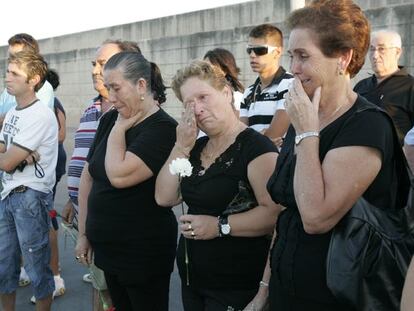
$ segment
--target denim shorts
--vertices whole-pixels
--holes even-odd
[[[49,266],[50,256],[49,236],[50,224],[50,218],[47,212],[53,208],[52,192],[45,193],[28,188],[23,192],[10,193],[5,199],[0,201],[0,292],[5,294],[12,293],[17,289],[19,280],[21,258],[22,256],[25,269],[31,280],[31,283],[34,289],[34,295],[36,299],[42,299],[53,293],[54,289],[54,283],[53,274]]]

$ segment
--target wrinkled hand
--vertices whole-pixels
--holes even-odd
[[[85,265],[89,265],[92,263],[92,259],[93,251],[91,246],[86,236],[82,235],[78,237],[77,244],[75,250],[75,254],[76,260],[80,263]]]
[[[138,121],[142,118],[143,113],[144,112],[140,111],[128,118],[124,118],[119,112],[118,115],[118,116],[114,126],[123,130],[126,131],[136,125]]]
[[[268,290],[269,289],[260,287],[258,292],[254,298],[243,310],[244,311],[265,311],[269,310],[268,299]]]
[[[193,215],[187,214],[183,215],[179,218],[180,224],[180,228],[181,232],[185,238],[197,240],[208,240],[213,239],[219,236],[218,225],[218,218],[213,216],[203,215]]]
[[[321,89],[319,86],[315,91],[311,102],[308,96],[305,92],[301,83],[299,79],[296,76],[290,88],[288,93],[286,93],[285,108],[291,122],[295,129],[297,134],[310,131],[319,131],[319,115],[318,117]]]
[[[69,199],[63,208],[63,209],[61,213],[61,217],[64,223],[68,224],[72,224],[75,213],[75,209],[71,201]]]
[[[195,117],[194,108],[194,104],[187,104],[187,105],[182,115],[178,125],[176,129],[176,144],[184,151],[189,154],[193,147],[197,138],[198,130]]]

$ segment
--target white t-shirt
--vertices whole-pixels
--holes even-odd
[[[241,102],[243,101],[243,93],[242,93],[238,91],[234,91],[233,93],[234,101],[234,105],[236,110],[239,111],[240,109]]]
[[[406,135],[404,140],[405,144],[406,145],[410,145],[410,146],[414,145],[414,126]]]
[[[39,170],[36,174],[35,165],[27,165],[21,173],[18,169],[11,173],[4,172],[2,178],[3,190],[0,195],[2,199],[6,198],[10,191],[18,186],[23,185],[42,192],[47,192],[52,191],[55,181],[55,170],[57,161],[58,147],[58,124],[54,113],[45,105],[38,101],[22,109],[17,109],[17,106],[9,110],[6,115],[4,120],[3,127],[0,133],[0,140],[6,147],[7,151],[13,144],[29,151],[37,151],[41,157],[38,163]]]

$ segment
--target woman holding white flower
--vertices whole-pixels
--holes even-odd
[[[196,61],[179,71],[173,80],[172,87],[177,97],[184,103],[185,111],[177,128],[177,140],[170,156],[158,175],[156,186],[156,201],[164,207],[179,204],[183,199],[189,208],[187,214],[180,217],[181,237],[177,253],[177,262],[182,280],[182,297],[185,310],[209,310],[220,311],[243,309],[254,296],[260,284],[265,285],[261,280],[262,270],[265,266],[270,240],[265,236],[272,232],[280,208],[272,201],[266,189],[266,183],[275,166],[277,155],[275,147],[270,140],[240,122],[234,112],[232,89],[220,70],[203,61]],[[258,206],[247,211],[226,216],[222,213],[239,191],[239,185],[241,181],[251,185]],[[198,128],[208,135],[196,140]],[[187,163],[186,158],[191,164],[191,170]],[[187,254],[189,259],[187,268],[186,261]]]
[[[79,236],[76,251],[77,258],[83,263],[90,263],[93,249],[95,264],[104,271],[108,287],[114,306],[121,311],[153,310],[160,311],[168,310],[169,283],[175,256],[177,236],[177,221],[171,210],[158,206],[154,199],[155,179],[172,148],[175,141],[176,121],[160,108],[159,104],[165,101],[165,89],[158,67],[154,64],[147,61],[141,54],[130,52],[121,52],[110,58],[104,68],[104,80],[109,92],[109,101],[116,107],[102,117],[81,178],[79,197]]]

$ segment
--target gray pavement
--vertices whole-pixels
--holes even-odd
[[[82,278],[83,274],[87,273],[87,269],[76,262],[74,258],[74,245],[69,237],[65,239],[63,232],[59,229],[59,243],[61,274],[65,281],[66,287],[66,293],[62,296],[56,298],[53,303],[52,311],[92,311],[92,288],[90,284],[83,282]],[[176,266],[171,278],[170,293],[170,311],[183,311],[181,300],[180,289],[181,283],[176,268]],[[32,295],[31,285],[17,289],[16,311],[31,311],[35,310],[35,306],[29,301]],[[68,199],[66,187],[66,178],[62,178],[62,180],[58,186],[55,205],[56,210],[60,212]],[[177,207],[174,210],[177,216],[180,212]],[[2,307],[0,305],[0,311],[2,311]]]

